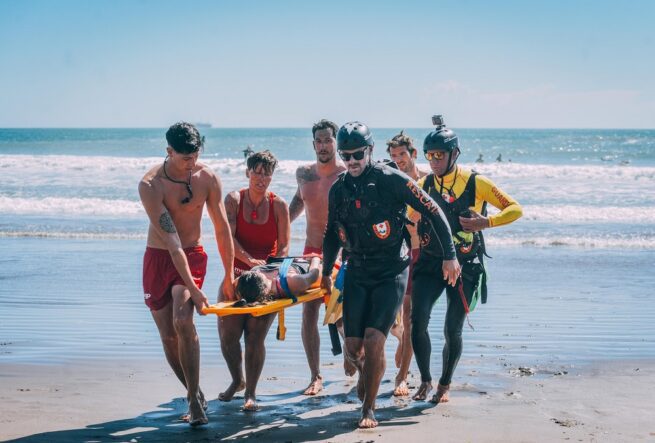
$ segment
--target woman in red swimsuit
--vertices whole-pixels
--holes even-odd
[[[268,150],[255,153],[248,157],[246,175],[249,180],[248,188],[232,192],[226,196],[225,203],[228,220],[232,231],[235,251],[234,269],[235,277],[255,266],[264,264],[269,256],[288,256],[290,233],[290,222],[288,205],[283,199],[268,190],[278,160]],[[222,351],[232,378],[232,384],[218,396],[221,401],[230,401],[235,393],[245,388],[243,410],[254,411],[258,409],[255,393],[257,383],[263,367],[265,356],[264,340],[275,317],[275,313],[265,316],[237,315],[218,318],[218,327]],[[242,366],[240,338],[245,334],[245,379]]]

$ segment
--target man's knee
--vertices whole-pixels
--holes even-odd
[[[452,327],[448,327],[448,325],[447,324],[444,328],[444,336],[446,341],[448,342],[461,340],[462,336],[462,328]]]
[[[358,338],[355,339],[351,338],[346,338],[345,344],[348,355],[349,358],[353,360],[361,360],[364,355],[364,351],[363,340]]]
[[[411,322],[411,326],[413,330],[421,331],[427,329],[431,317],[430,314],[431,313],[421,312],[417,308],[410,313]]]
[[[386,341],[386,335],[378,329],[372,328],[366,328],[365,333],[363,345],[365,350],[370,349],[377,353],[382,353],[384,345]]]
[[[173,323],[175,330],[178,334],[185,334],[194,331],[193,314],[183,313],[179,313],[174,315],[173,319]]]
[[[163,346],[167,348],[176,348],[178,344],[178,338],[176,334],[160,334],[160,336]]]

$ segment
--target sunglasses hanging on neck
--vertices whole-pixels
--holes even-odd
[[[182,184],[186,186],[186,189],[189,195],[181,200],[181,204],[188,204],[191,200],[193,198],[193,194],[191,184],[191,177],[192,171],[189,171],[189,175],[187,181],[182,181],[171,178],[167,173],[166,167],[169,156],[164,161],[163,167],[163,171],[166,178],[173,183]]]

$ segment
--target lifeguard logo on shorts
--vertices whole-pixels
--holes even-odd
[[[376,224],[373,225],[373,230],[376,236],[381,239],[386,239],[390,234],[390,227],[389,222],[385,220],[384,222]]]
[[[425,247],[429,245],[430,241],[430,236],[428,233],[424,233],[426,234],[423,234],[420,240],[420,245],[421,247]]]
[[[144,293],[144,300],[149,300],[147,299],[151,298],[151,294],[149,293]]]

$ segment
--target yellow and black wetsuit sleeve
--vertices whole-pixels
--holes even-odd
[[[476,175],[476,203],[475,208],[476,212],[480,212],[482,208],[482,203],[486,201],[501,211],[495,215],[488,216],[489,223],[489,227],[495,227],[508,224],[516,220],[522,216],[522,208],[516,200],[499,188],[489,179],[483,176]]]
[[[380,193],[385,196],[385,192],[396,193],[398,199],[420,213],[422,217],[429,221],[433,228],[442,247],[444,259],[451,260],[456,258],[455,248],[452,239],[451,231],[445,215],[435,201],[420,187],[413,180],[409,179],[406,175],[398,173],[385,174],[385,189]]]

